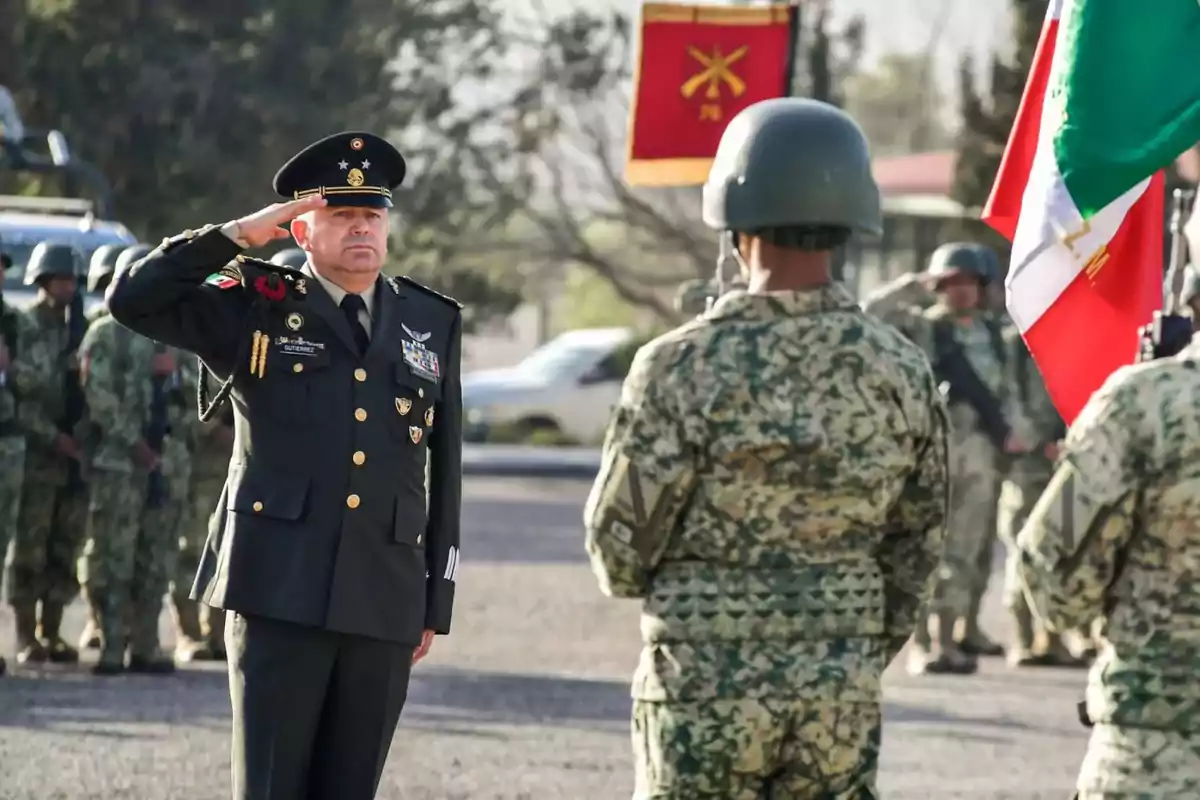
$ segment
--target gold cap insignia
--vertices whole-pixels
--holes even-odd
[[[396,409],[400,415],[406,415],[411,410],[412,402],[409,398],[395,398],[395,405]]]
[[[364,175],[360,169],[356,168],[349,169],[347,176],[347,182],[350,186],[357,187],[361,186],[365,181]]]
[[[423,429],[417,426],[410,426],[409,431],[410,439],[414,444],[418,444],[421,440],[423,436]]]
[[[303,319],[301,315],[293,312],[286,317],[286,326],[293,331],[297,331],[301,329],[303,325]]]
[[[434,419],[434,409],[431,405],[425,412],[425,420],[426,426],[432,426]]]

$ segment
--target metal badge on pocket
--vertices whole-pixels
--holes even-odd
[[[409,433],[411,441],[415,444],[419,444],[423,436],[423,429],[418,426],[409,426]]]
[[[412,401],[407,398],[395,398],[395,405],[396,409],[400,415],[407,415],[412,407]]]

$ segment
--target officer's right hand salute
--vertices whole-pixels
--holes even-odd
[[[209,369],[224,382],[205,418],[228,396],[234,409],[234,442],[230,470],[193,587],[192,598],[233,612],[226,630],[234,724],[234,798],[294,798],[360,800],[373,797],[406,694],[411,665],[426,653],[434,634],[448,634],[459,565],[461,485],[461,305],[413,281],[379,275],[387,254],[390,197],[405,175],[405,161],[388,142],[366,133],[344,133],[319,141],[293,158],[276,174],[274,189],[287,200],[233,221],[167,238],[157,250],[116,274],[106,294],[112,317],[135,332],[201,357],[201,402]],[[291,235],[308,256],[298,270],[242,253]]]

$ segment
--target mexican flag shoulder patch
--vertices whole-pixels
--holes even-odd
[[[241,285],[241,276],[228,269],[223,269],[209,276],[206,280],[205,284],[214,286],[220,289],[229,289]]]

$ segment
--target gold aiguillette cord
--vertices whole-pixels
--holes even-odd
[[[250,375],[255,376],[262,377],[262,365],[260,361],[260,350],[264,350],[266,336],[260,331],[253,331],[250,364]],[[262,353],[262,360],[265,360],[265,353]]]

